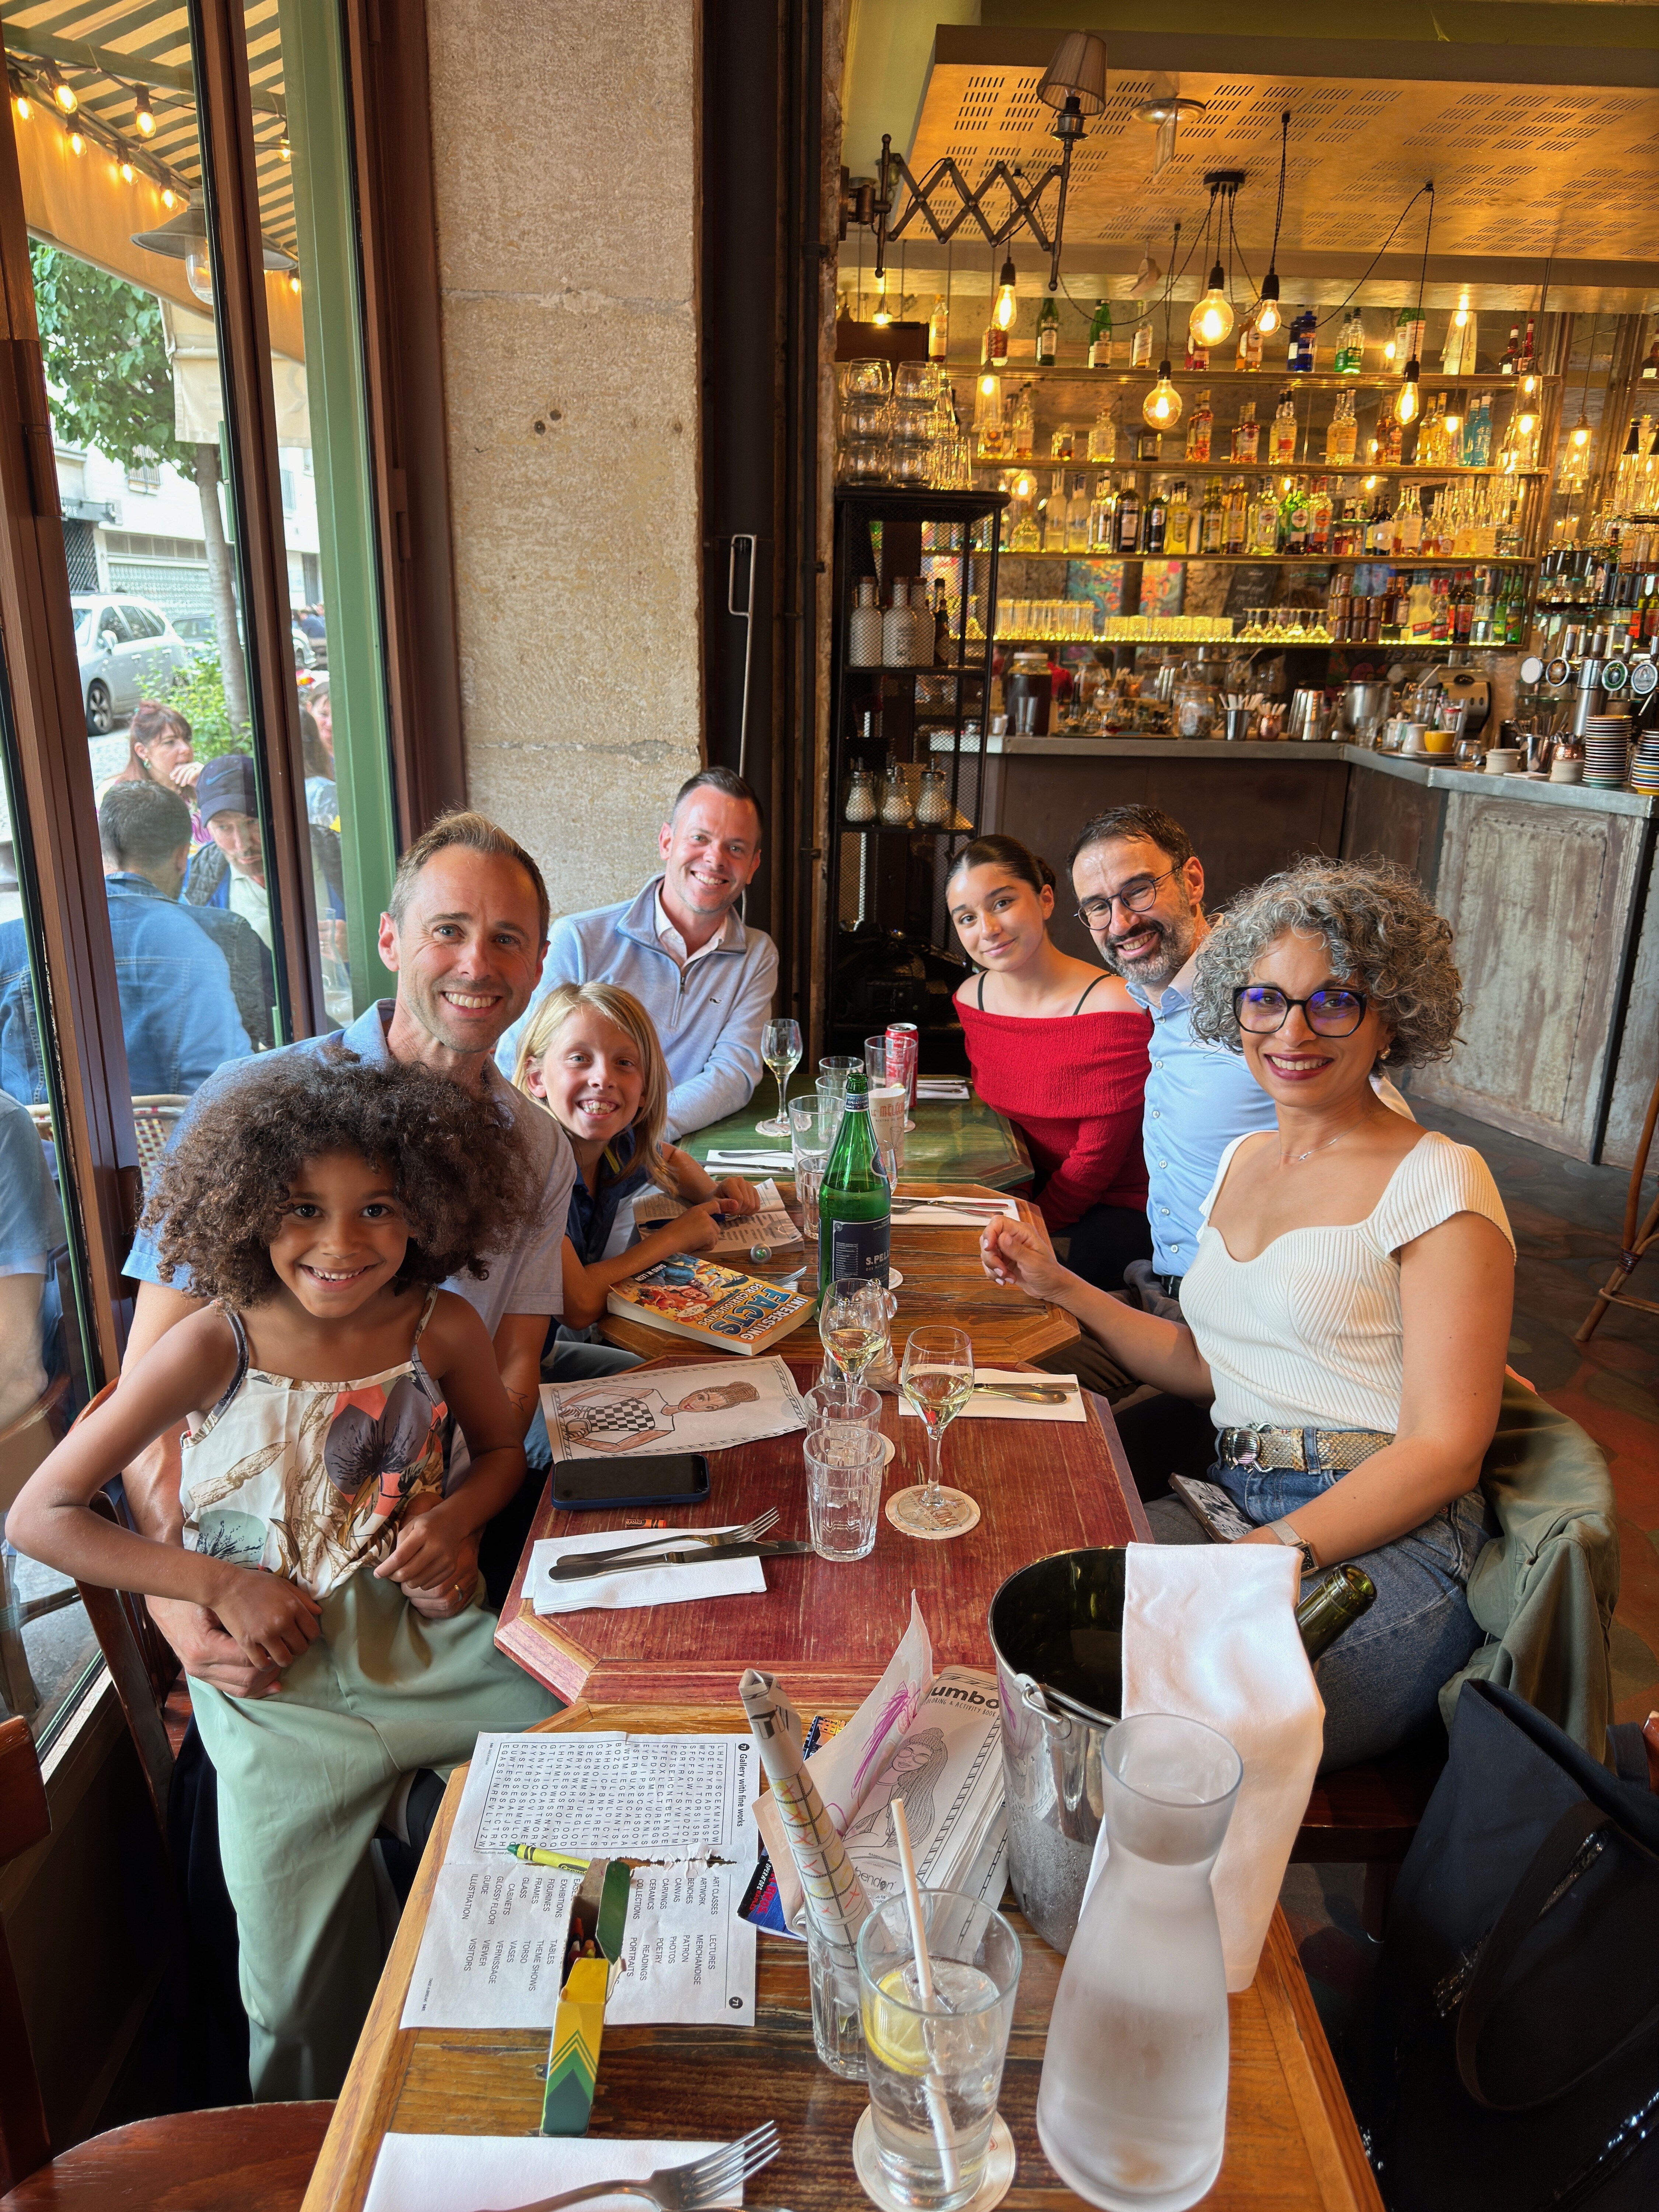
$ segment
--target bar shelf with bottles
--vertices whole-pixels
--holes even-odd
[[[1007,495],[996,489],[930,489],[850,485],[836,489],[831,702],[828,1050],[854,1047],[889,1018],[954,1031],[947,981],[958,974],[943,905],[950,854],[975,831],[982,804],[983,733],[991,671],[988,637],[995,634],[1000,517]]]

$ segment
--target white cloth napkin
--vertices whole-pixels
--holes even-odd
[[[1076,1376],[1046,1373],[1026,1373],[987,1367],[975,1369],[975,1382],[999,1382],[1029,1387],[1066,1387],[1072,1395],[1065,1401],[1054,1403],[1029,1402],[975,1391],[957,1419],[1085,1422],[1087,1418]],[[900,1394],[901,1415],[915,1417],[915,1409]]]
[[[967,1101],[970,1095],[967,1083],[962,1079],[919,1078],[915,1086],[915,1096],[920,1100],[951,1101]]]
[[[529,1585],[533,1611],[541,1618],[591,1609],[634,1609],[730,1595],[763,1593],[767,1587],[761,1559],[754,1558],[623,1571],[567,1583],[551,1582],[549,1571],[559,1559],[649,1540],[653,1534],[667,1544],[681,1531],[614,1530],[539,1540],[532,1547]]]
[[[1123,1714],[1170,1713],[1203,1723],[1228,1737],[1244,1770],[1229,1829],[1212,1875],[1230,1991],[1247,1988],[1253,1978],[1321,1757],[1324,1709],[1295,1621],[1300,1559],[1289,1547],[1248,1545],[1159,1546],[1132,1543],[1127,1553],[1123,1638]],[[1107,1845],[1103,1829],[1095,1855],[1097,1869]]]
[[[410,2135],[391,2133],[382,2140],[365,2202],[365,2212],[472,2212],[483,2204],[507,2211],[572,2188],[608,2179],[641,2180],[655,2171],[693,2161],[719,2147],[713,2142],[560,2137]],[[591,2201],[597,2212],[640,2212],[637,2197],[608,2196]],[[740,2206],[743,2191],[737,2187],[716,2200],[720,2206]]]

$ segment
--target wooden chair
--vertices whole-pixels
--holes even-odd
[[[1445,1731],[1437,1716],[1400,1747],[1382,1758],[1316,1778],[1291,1856],[1292,1864],[1361,1864],[1364,1870],[1361,1917],[1367,1933],[1379,1939],[1393,1884],[1448,1757]]]
[[[323,2101],[225,2108],[141,2121],[111,2131],[52,2156],[44,2106],[3,1928],[0,1926],[0,2212],[132,2212],[161,2204],[177,2212],[297,2212],[334,2107]],[[51,1824],[40,1766],[27,1724],[15,1718],[0,1725],[0,1866],[9,1863],[46,1838]]]
[[[1639,1222],[1641,1192],[1659,1120],[1659,1082],[1657,1079],[1650,1097],[1628,1186],[1620,1256],[1575,1337],[1576,1343],[1588,1344],[1611,1304],[1625,1305],[1649,1314],[1659,1314],[1659,1303],[1634,1296],[1624,1288],[1638,1263],[1659,1241],[1659,1197]]]

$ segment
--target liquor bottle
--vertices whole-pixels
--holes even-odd
[[[1239,422],[1233,430],[1231,439],[1231,459],[1236,462],[1254,465],[1258,461],[1260,454],[1261,426],[1256,420],[1256,404],[1254,398],[1246,398],[1242,403]]]
[[[1297,426],[1293,395],[1289,386],[1282,390],[1271,428],[1269,459],[1273,467],[1286,466],[1294,462],[1297,440]]]
[[[1131,480],[1127,480],[1119,495],[1116,516],[1116,550],[1121,554],[1133,554],[1139,550],[1140,501],[1139,494]]]
[[[1094,497],[1090,512],[1090,542],[1091,550],[1106,554],[1115,550],[1116,489],[1115,481],[1110,476],[1101,476],[1096,482]]]
[[[1476,646],[1489,642],[1492,637],[1493,609],[1492,570],[1484,565],[1475,572],[1470,629],[1470,641]]]
[[[1186,482],[1177,481],[1169,501],[1164,528],[1164,552],[1169,556],[1184,556],[1190,550],[1191,513]]]
[[[1210,368],[1208,346],[1196,341],[1189,329],[1187,343],[1184,365],[1188,371],[1205,372]]]
[[[1113,399],[1103,399],[1098,410],[1095,422],[1088,434],[1088,458],[1092,462],[1109,463],[1115,461],[1117,435],[1116,402]]]
[[[1325,477],[1317,479],[1310,503],[1308,533],[1308,551],[1313,555],[1322,555],[1328,552],[1330,544],[1333,507]]]
[[[1535,373],[1534,322],[1529,316],[1517,366],[1517,373],[1524,375]]]
[[[1044,514],[1043,550],[1048,552],[1066,551],[1068,544],[1069,507],[1066,491],[1064,471],[1059,471],[1053,477]]]
[[[1431,640],[1437,642],[1445,641],[1449,635],[1450,623],[1446,578],[1437,575],[1432,580],[1433,605],[1430,633]]]
[[[1091,368],[1110,366],[1112,338],[1111,314],[1109,301],[1103,298],[1096,301],[1089,332],[1088,364]]]
[[[1039,365],[1054,365],[1057,360],[1060,325],[1056,304],[1052,294],[1045,296],[1036,325],[1035,357]]]
[[[1382,451],[1379,458],[1388,465],[1398,465],[1401,464],[1403,427],[1390,411],[1388,416]]]
[[[1060,423],[1052,434],[1050,442],[1050,458],[1068,460],[1073,458],[1075,440],[1073,432],[1069,423]]]
[[[1035,432],[1034,407],[1030,384],[1023,385],[1012,410],[1012,439],[1013,457],[1017,459],[1029,459],[1032,454]]]
[[[1519,645],[1523,641],[1526,609],[1526,586],[1521,574],[1517,572],[1513,575],[1510,599],[1506,611],[1504,642],[1508,645]]]
[[[1473,583],[1466,579],[1460,581],[1454,594],[1452,603],[1452,641],[1458,645],[1468,645],[1471,639],[1474,601]]]
[[[1424,520],[1420,506],[1420,493],[1403,493],[1400,507],[1395,519],[1395,552],[1405,556],[1416,556],[1422,550]]]
[[[1207,482],[1202,506],[1200,550],[1205,554],[1222,552],[1224,545],[1225,514],[1220,477],[1212,477]]]
[[[934,581],[933,618],[934,641],[934,662],[936,665],[949,665],[954,659],[954,647],[944,580],[937,576]]]
[[[1308,495],[1303,479],[1295,479],[1285,501],[1284,510],[1285,551],[1288,556],[1297,556],[1305,555],[1307,549],[1309,515]]]
[[[1402,307],[1397,318],[1394,339],[1395,356],[1390,365],[1395,375],[1402,375],[1408,362],[1413,358],[1420,362],[1425,328],[1425,320],[1410,307]]]
[[[981,345],[981,367],[998,368],[1006,365],[1009,356],[1008,331],[993,319],[983,335]]]
[[[948,309],[945,297],[942,295],[936,296],[928,325],[928,359],[943,362],[948,356]]]
[[[1517,373],[1521,349],[1519,325],[1512,325],[1505,350],[1498,363],[1499,374],[1512,377]]]
[[[1243,554],[1248,536],[1249,501],[1244,478],[1234,478],[1229,489],[1225,502],[1223,549],[1228,555],[1237,556]]]
[[[1083,474],[1069,479],[1072,487],[1068,502],[1067,547],[1070,551],[1086,553],[1091,548],[1091,507],[1087,493],[1087,479]]]
[[[1279,549],[1279,503],[1271,484],[1263,484],[1257,493],[1253,504],[1249,550],[1256,556],[1275,556]]]
[[[1166,549],[1168,515],[1168,500],[1166,489],[1161,483],[1153,490],[1146,510],[1146,550],[1149,555],[1163,556]]]
[[[1136,328],[1132,345],[1131,363],[1134,368],[1147,367],[1152,363],[1152,334],[1151,318],[1147,317],[1142,319]]]
[[[1316,318],[1310,309],[1305,309],[1294,320],[1287,365],[1293,374],[1310,374],[1314,367],[1315,338],[1317,325]]]
[[[820,1256],[819,1296],[836,1279],[853,1276],[887,1282],[890,1238],[890,1188],[882,1171],[868,1113],[868,1077],[856,1070],[848,1075],[842,1120],[823,1176],[819,1200]]]
[[[1240,324],[1236,360],[1236,369],[1242,372],[1259,372],[1261,363],[1261,336],[1260,329],[1253,316],[1243,319]]]
[[[1016,553],[1034,553],[1042,550],[1042,532],[1033,502],[1030,500],[1014,501],[1006,512],[1012,516],[1018,510],[1009,541],[1009,550]]]
[[[1201,389],[1188,425],[1185,450],[1187,460],[1199,464],[1207,464],[1211,456],[1213,416],[1209,391]]]

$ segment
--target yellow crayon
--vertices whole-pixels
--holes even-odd
[[[574,1872],[584,1872],[589,1864],[591,1855],[576,1855],[549,1850],[526,1844],[513,1844],[507,1848],[520,1860],[532,1864]]]

